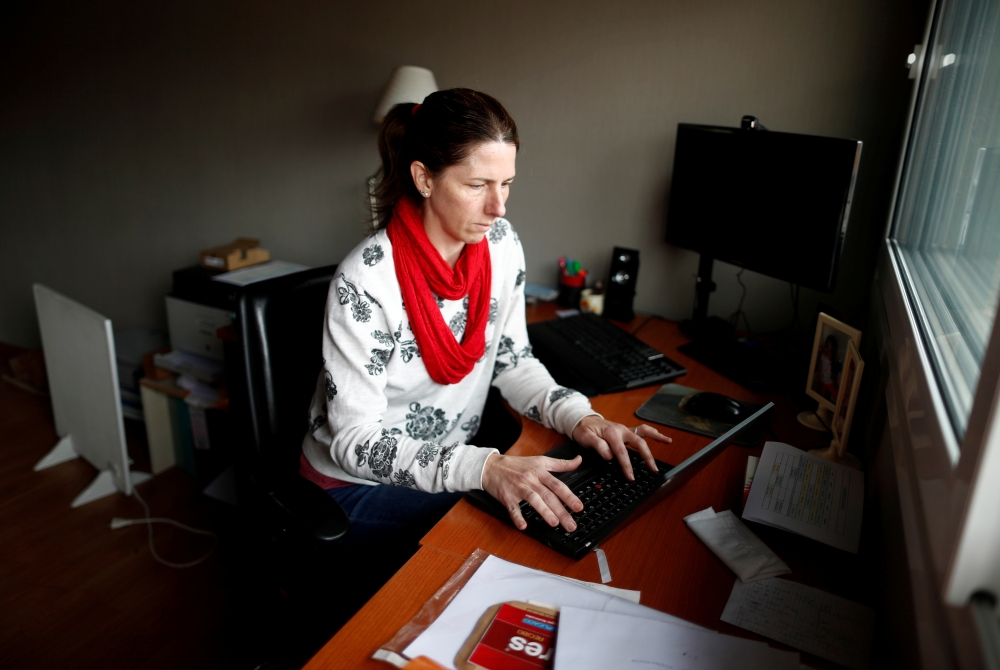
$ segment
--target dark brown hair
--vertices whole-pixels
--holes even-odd
[[[394,208],[401,198],[408,197],[416,201],[420,200],[410,169],[412,162],[421,161],[435,178],[447,168],[464,160],[476,145],[497,141],[512,144],[519,149],[519,140],[515,122],[501,104],[492,96],[469,89],[457,88],[431,93],[419,106],[409,103],[395,105],[384,118],[379,130],[378,147],[382,163],[381,178],[375,190],[376,210],[380,228],[387,224]]]

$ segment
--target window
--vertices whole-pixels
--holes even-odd
[[[996,314],[1000,283],[1000,3],[992,0],[955,0],[939,4],[939,12],[924,54],[922,79],[890,242],[903,269],[911,304],[916,308],[918,323],[959,444],[962,440]]]

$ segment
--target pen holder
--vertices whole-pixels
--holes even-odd
[[[559,294],[557,298],[557,304],[563,307],[572,308],[578,308],[579,306],[581,293],[585,285],[586,279],[585,271],[582,271],[575,275],[570,275],[560,272],[559,290]]]

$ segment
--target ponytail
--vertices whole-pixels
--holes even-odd
[[[421,161],[435,178],[447,168],[464,160],[476,145],[497,141],[512,144],[519,150],[519,140],[515,123],[499,101],[489,95],[468,89],[451,89],[432,93],[421,104],[401,103],[390,109],[379,128],[378,147],[382,164],[381,177],[375,189],[375,212],[381,229],[387,224],[397,203],[404,197],[419,203],[420,198],[409,168],[414,161]]]
[[[384,118],[379,129],[378,142],[378,149],[382,163],[380,179],[375,189],[375,213],[379,222],[379,228],[383,228],[387,223],[396,204],[402,197],[410,197],[415,199],[418,195],[410,173],[410,164],[414,161],[408,158],[411,152],[407,146],[407,130],[416,115],[412,112],[420,106],[413,103],[402,103],[393,106]]]

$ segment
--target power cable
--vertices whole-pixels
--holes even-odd
[[[153,557],[159,562],[169,567],[179,569],[192,567],[205,561],[214,551],[218,544],[218,535],[213,532],[191,527],[169,518],[151,517],[149,507],[134,486],[133,491],[136,498],[143,507],[145,516],[141,519],[112,518],[110,526],[113,531],[131,525],[146,524],[148,532],[148,544]],[[153,523],[166,523],[195,534],[210,536],[216,541],[206,554],[195,560],[183,563],[176,563],[163,559],[156,551],[153,538]]]

